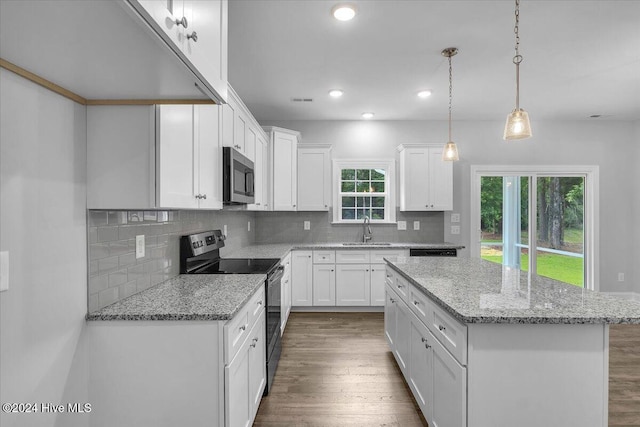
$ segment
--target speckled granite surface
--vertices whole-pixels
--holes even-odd
[[[225,274],[221,275],[182,275],[166,281],[135,295],[87,315],[87,320],[227,320],[232,318],[238,311],[265,282],[266,276],[259,274]]]
[[[542,277],[534,277],[530,281],[527,272],[505,268],[497,264],[478,259],[458,258],[424,258],[408,257],[389,264],[448,312],[464,323],[569,324],[640,323],[640,303],[618,299],[592,291]]]
[[[369,244],[363,244],[323,243],[310,244],[300,243],[291,243],[289,244],[261,244],[253,245],[228,253],[223,253],[220,255],[224,258],[283,258],[291,249],[304,250],[355,250],[370,249],[374,250],[395,249],[428,248],[449,249],[459,249],[464,248],[464,246],[448,243],[390,243],[389,245]]]

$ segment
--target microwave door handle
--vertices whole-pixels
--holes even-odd
[[[245,187],[247,194],[253,194],[253,182],[254,184],[253,177],[253,171],[249,170],[245,175]]]

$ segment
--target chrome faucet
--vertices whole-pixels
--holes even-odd
[[[367,216],[364,217],[363,226],[363,243],[367,243],[368,241],[372,240],[372,231],[370,225],[370,218]]]

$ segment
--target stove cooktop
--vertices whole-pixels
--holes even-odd
[[[221,259],[215,262],[205,266],[192,272],[194,274],[266,274],[280,263],[280,259],[236,259],[230,258],[228,259]]]

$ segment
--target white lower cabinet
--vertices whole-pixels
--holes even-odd
[[[399,289],[411,294],[416,292],[412,285],[394,274],[391,270],[387,270],[386,280],[385,325],[385,334],[391,350],[413,394],[429,425],[440,427],[467,427],[467,368],[460,363],[441,342],[433,330],[428,327],[422,318],[432,318],[430,314],[419,318],[417,314],[424,310],[428,313],[433,313],[438,307],[422,307],[433,303],[424,299],[413,298],[409,302],[399,296],[397,284],[401,283],[403,287]],[[460,331],[464,331],[464,325],[453,325]]]
[[[293,306],[309,306],[313,305],[313,286],[312,251],[293,251],[291,255],[291,264],[292,268],[291,273],[291,300]]]
[[[370,268],[370,264],[338,264],[336,267],[336,306],[370,306],[370,289],[371,285]]]
[[[313,306],[336,306],[336,280],[335,265],[331,264],[317,264],[313,266]]]
[[[386,268],[384,264],[371,264],[371,277],[370,281],[371,285],[370,300],[370,306],[385,306],[385,286]]]

